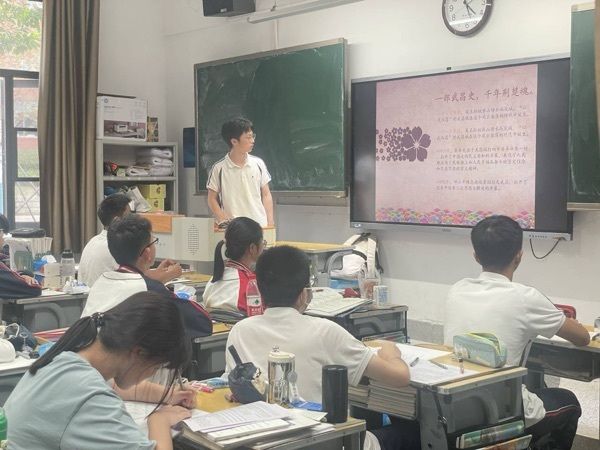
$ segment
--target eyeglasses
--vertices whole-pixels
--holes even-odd
[[[142,255],[145,250],[145,249],[150,247],[154,244],[157,244],[159,242],[159,238],[157,237],[150,242],[150,243],[144,247],[140,253],[140,257]]]
[[[254,133],[251,135],[243,136],[244,139],[253,140],[257,139],[256,138],[256,133]]]

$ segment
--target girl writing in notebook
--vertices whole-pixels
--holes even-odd
[[[215,251],[213,276],[206,286],[203,296],[203,300],[208,311],[214,310],[237,311],[247,312],[246,289],[249,278],[255,276],[250,268],[262,252],[266,243],[263,238],[263,230],[257,222],[247,217],[237,217],[230,222],[225,231],[225,238],[217,244]],[[223,260],[223,246],[225,255],[228,260]]]
[[[8,441],[11,448],[32,450],[39,449],[81,448],[100,449],[173,449],[170,427],[191,416],[190,411],[184,407],[167,405],[155,410],[148,418],[148,437],[144,434],[125,409],[123,399],[162,403],[167,400],[174,405],[179,403],[189,407],[195,407],[195,391],[173,391],[174,376],[190,357],[190,343],[185,334],[180,312],[176,306],[159,295],[151,292],[141,292],[133,295],[108,311],[79,319],[39,360],[35,361],[15,388],[4,406],[8,423]],[[154,375],[159,368],[173,369],[168,386],[160,386],[145,380]]]

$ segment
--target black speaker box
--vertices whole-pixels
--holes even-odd
[[[203,0],[203,4],[204,16],[209,17],[227,17],[251,13],[255,11],[255,0]]]

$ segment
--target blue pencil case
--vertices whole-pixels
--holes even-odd
[[[496,368],[504,366],[506,362],[507,353],[506,346],[497,336],[491,333],[479,332],[481,333],[469,333],[457,335],[453,338],[454,353],[458,357],[471,362],[489,367]]]

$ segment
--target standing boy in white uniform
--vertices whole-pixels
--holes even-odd
[[[249,120],[242,118],[237,118],[223,123],[221,133],[223,138],[231,150],[225,157],[215,163],[211,169],[207,180],[208,198],[208,205],[218,223],[225,222],[233,218],[243,216],[251,218],[263,226],[274,226],[272,195],[269,188],[271,177],[263,160],[249,154],[253,148],[256,136],[252,129],[253,125]]]
[[[523,233],[518,223],[506,216],[490,216],[479,222],[471,231],[471,240],[475,251],[474,257],[484,270],[478,278],[467,278],[456,283],[449,291],[445,307],[444,344],[452,346],[454,335],[472,332],[487,332],[495,334],[507,346],[507,365],[524,365],[526,356],[525,349],[538,334],[548,338],[557,335],[581,347],[589,343],[589,334],[583,326],[574,320],[564,316],[563,312],[554,306],[550,300],[534,288],[512,282],[513,274],[521,262]],[[523,387],[523,412],[528,433],[533,435],[533,442],[550,434],[552,449],[571,449],[581,411],[579,403],[573,393],[565,389],[548,388],[529,391]]]

